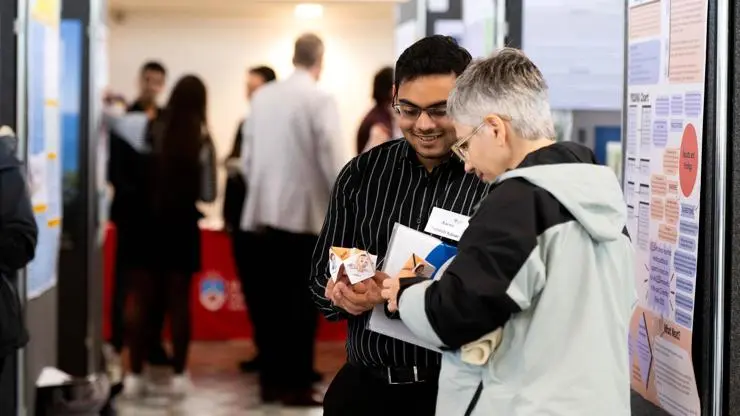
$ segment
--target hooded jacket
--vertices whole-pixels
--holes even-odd
[[[628,326],[636,300],[633,249],[626,230],[626,209],[618,179],[609,168],[596,165],[591,150],[574,143],[557,143],[529,154],[519,167],[500,176],[491,192],[481,203],[459,243],[457,256],[439,280],[422,282],[405,288],[399,296],[400,317],[413,333],[444,350],[437,405],[437,415],[577,416],[630,415],[630,367],[628,363]],[[481,367],[464,363],[460,357],[460,347],[502,327],[503,332],[500,346]]]
[[[20,162],[15,156],[15,138],[8,136],[0,136],[0,359],[28,343],[28,335],[24,326],[19,298],[10,280],[18,270],[26,266],[34,257],[38,231]]]

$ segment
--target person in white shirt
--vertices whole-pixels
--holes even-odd
[[[238,253],[253,259],[253,272],[257,277],[254,290],[263,295],[260,302],[250,305],[252,318],[261,331],[257,346],[260,352],[260,379],[263,402],[280,401],[287,405],[313,406],[319,403],[313,398],[313,356],[317,317],[306,285],[313,252],[328,206],[330,193],[337,171],[335,166],[333,144],[337,142],[340,130],[338,110],[334,99],[316,85],[322,70],[324,47],[322,40],[314,34],[305,34],[296,39],[293,60],[295,72],[284,80],[265,85],[254,94],[249,121],[245,127],[242,157],[248,192],[241,223],[241,231],[257,233],[259,241],[252,253]],[[280,263],[269,263],[267,258],[281,257]],[[278,303],[266,301],[274,299],[280,298]]]

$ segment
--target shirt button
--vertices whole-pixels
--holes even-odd
[[[422,218],[420,217],[419,216],[416,220],[416,223],[419,224],[422,222]]]

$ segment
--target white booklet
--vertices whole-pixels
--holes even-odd
[[[402,269],[413,255],[419,256],[434,267],[434,272],[430,278],[437,279],[443,274],[457,252],[457,248],[446,243],[435,237],[396,223],[393,230],[387,252],[383,262],[382,271],[393,277],[397,276]],[[384,310],[384,305],[376,305],[372,312],[367,326],[369,330],[431,350],[441,352],[438,347],[418,339],[406,326],[401,320],[394,320],[387,317]]]

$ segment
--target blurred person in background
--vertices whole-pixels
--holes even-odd
[[[247,116],[239,122],[231,151],[225,162],[227,173],[223,210],[224,225],[226,230],[231,233],[239,229],[243,207],[246,196],[246,184],[242,170],[241,161],[241,155],[243,143],[243,133]],[[274,70],[266,66],[258,66],[248,70],[246,82],[245,96],[249,103],[253,95],[256,91],[266,83],[274,81],[276,77]]]
[[[394,122],[392,103],[393,79],[393,68],[389,67],[385,67],[376,73],[373,83],[373,98],[375,105],[367,114],[362,121],[357,134],[357,152],[361,153],[389,140],[392,138]]]
[[[123,348],[125,333],[124,312],[127,289],[124,270],[127,268],[125,255],[117,256],[114,271],[114,281],[113,300],[111,306],[111,336],[109,344],[105,346],[104,351],[109,363],[116,367],[120,367],[120,354]],[[164,87],[166,79],[166,69],[162,64],[156,61],[148,61],[140,68],[138,83],[139,90],[137,99],[128,106],[126,111],[136,113],[145,113],[149,119],[155,119],[162,110],[157,103]],[[147,360],[151,365],[160,366],[171,365],[170,359],[163,345],[161,337],[164,325],[166,304],[162,303],[150,311],[150,322],[156,327],[155,332],[160,335],[154,337],[147,356]],[[119,173],[125,174],[126,170],[110,164],[119,164],[125,167],[136,161],[138,157],[126,142],[112,132],[110,139],[110,153],[116,156],[113,160],[109,159],[108,174],[110,183],[118,182],[119,186],[124,179],[115,177]],[[118,230],[124,225],[121,221],[121,217],[139,201],[127,197],[125,192],[114,192],[110,208],[110,220]],[[118,381],[121,368],[115,368],[114,382]],[[119,96],[110,98],[120,102],[124,99]]]
[[[246,117],[239,122],[232,149],[225,163],[227,174],[222,215],[224,219],[225,230],[230,233],[232,241],[232,248],[244,296],[247,306],[248,316],[251,312],[252,296],[259,295],[249,291],[249,283],[248,276],[255,278],[254,274],[250,275],[251,253],[253,237],[252,233],[240,231],[240,223],[244,204],[247,194],[246,181],[242,171],[241,158],[244,127],[248,117]],[[267,66],[258,66],[249,69],[247,73],[245,95],[248,103],[256,91],[264,85],[275,80],[276,75],[273,69]],[[239,367],[242,372],[251,372],[259,370],[259,357],[255,356],[251,361],[243,361],[239,363]],[[256,339],[257,333],[256,322],[252,320],[253,335]]]
[[[25,327],[20,299],[12,281],[18,271],[27,265],[34,257],[37,240],[38,231],[32,208],[26,180],[23,174],[22,164],[16,157],[16,139],[10,127],[4,126],[0,130],[0,300],[0,361],[0,374],[2,374],[6,358],[28,343],[28,334]],[[0,403],[6,403],[5,396],[0,398]],[[0,409],[0,413],[5,414],[4,409]],[[0,390],[0,396],[4,393]]]
[[[144,112],[151,118],[155,118],[161,110],[158,104],[158,99],[164,89],[166,78],[166,69],[162,64],[156,61],[149,61],[144,64],[140,70],[138,86],[139,90],[138,96],[128,109],[129,111]]]
[[[250,280],[251,288],[257,294],[251,307],[251,316],[260,332],[256,340],[260,356],[260,383],[263,402],[276,402],[296,406],[317,406],[312,386],[313,378],[314,339],[318,318],[306,286],[312,253],[328,204],[330,190],[336,175],[334,148],[340,137],[339,115],[335,100],[316,85],[323,67],[324,43],[315,34],[304,34],[295,41],[293,60],[295,71],[288,79],[264,85],[253,98],[250,117],[244,129],[243,164],[248,190],[241,226],[243,231],[254,232],[258,241],[250,253],[240,252],[241,261],[248,261],[249,271],[239,271],[259,278]],[[269,259],[280,256],[278,263]]]
[[[132,306],[127,317],[127,342],[130,349],[130,372],[124,379],[124,397],[133,398],[143,396],[148,387],[142,377],[145,362],[152,340],[158,338],[159,324],[151,320],[152,311],[160,304],[165,304],[170,317],[173,356],[172,361],[174,376],[171,381],[171,393],[176,396],[183,396],[191,386],[186,370],[191,326],[190,303],[190,288],[193,275],[200,270],[201,243],[198,222],[202,215],[195,206],[197,201],[212,202],[215,198],[215,150],[207,129],[206,112],[206,89],[200,78],[190,75],[180,79],[173,90],[166,108],[152,121],[146,113],[131,113],[122,117],[112,117],[109,121],[112,131],[126,141],[134,156],[128,165],[118,163],[117,154],[111,153],[111,166],[118,171],[110,172],[117,180],[112,183],[117,192],[124,192],[127,198],[137,201],[120,217],[124,225],[118,232],[118,254],[125,257],[125,270]]]

